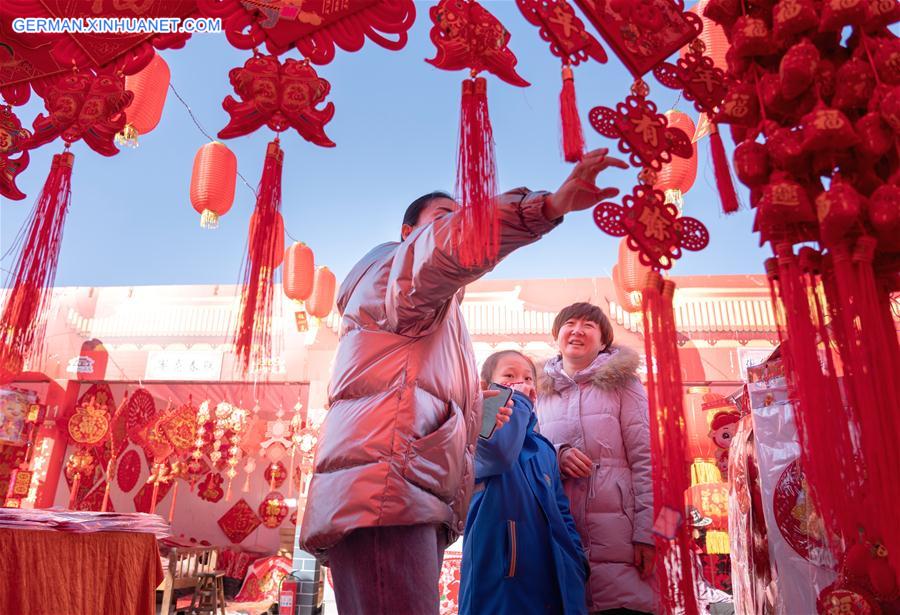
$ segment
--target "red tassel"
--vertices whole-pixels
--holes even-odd
[[[457,176],[457,192],[462,208],[462,223],[457,229],[456,244],[462,264],[468,266],[482,265],[494,260],[499,250],[499,225],[494,198],[497,192],[493,134],[488,111],[485,79],[480,77],[463,81]]]
[[[860,237],[851,253],[850,246],[843,245],[833,248],[833,259],[836,303],[832,310],[833,317],[841,320],[839,330],[844,339],[842,344],[844,376],[848,400],[858,415],[858,430],[867,479],[870,535],[884,544],[894,566],[900,565],[900,527],[893,512],[900,497],[900,484],[896,479],[896,470],[900,465],[900,420],[894,410],[900,406],[900,386],[897,378],[900,368],[897,364],[898,343],[894,325],[884,319],[884,310],[889,308],[889,298],[877,285],[872,265],[876,240],[870,237]]]
[[[277,138],[268,144],[263,171],[258,190],[253,222],[250,229],[248,254],[243,266],[243,288],[240,315],[234,341],[234,352],[238,357],[241,370],[246,373],[251,364],[258,369],[272,354],[273,286],[275,269],[283,257],[283,224],[280,212],[283,153]]]
[[[723,143],[717,125],[714,125],[710,135],[711,154],[717,186],[723,211],[727,214],[738,211],[739,205]]]
[[[790,244],[778,244],[777,273],[770,274],[770,281],[777,286],[784,322],[784,355],[792,396],[795,400],[796,423],[801,444],[801,459],[813,501],[826,529],[826,538],[834,554],[838,557],[842,549],[841,538],[849,544],[856,539],[867,515],[863,512],[864,482],[853,434],[858,432],[859,422],[850,408],[842,404],[836,375],[837,368],[830,354],[830,333],[825,324],[825,310],[818,286],[818,253],[807,247],[798,261]],[[827,371],[823,370],[819,349],[826,354]],[[839,329],[832,320],[832,331]],[[772,309],[780,311],[777,303]]]
[[[694,615],[698,613],[691,560],[692,540],[690,529],[684,521],[684,494],[690,486],[689,466],[683,405],[681,373],[677,347],[673,300],[675,285],[671,280],[663,280],[658,271],[648,273],[643,296],[645,349],[648,368],[648,392],[650,407],[650,424],[654,501],[657,566],[661,613]]]
[[[0,381],[7,380],[22,370],[24,361],[27,357],[39,354],[42,344],[42,337],[52,293],[65,219],[71,199],[71,177],[74,155],[68,151],[53,156],[50,173],[34,208],[30,225],[12,279],[12,287],[0,318]]]
[[[562,71],[563,84],[560,96],[560,103],[562,134],[562,144],[565,162],[576,163],[582,159],[585,145],[581,123],[578,111],[574,83],[574,76],[571,67],[564,65]]]

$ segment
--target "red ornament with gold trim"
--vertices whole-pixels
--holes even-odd
[[[818,27],[818,12],[812,0],[780,0],[773,8],[772,14],[773,28],[773,34],[776,40],[785,40],[789,37]]]
[[[229,74],[230,81],[241,102],[229,95],[223,100],[223,107],[230,117],[230,121],[218,134],[219,138],[225,139],[246,135],[266,125],[273,131],[280,132],[293,128],[305,140],[323,147],[336,146],[325,133],[325,126],[333,117],[335,110],[333,103],[329,102],[319,109],[330,91],[329,81],[319,77],[307,59],[300,61],[288,58],[283,62],[276,56],[256,54],[241,67],[232,69]]]
[[[664,163],[670,163],[675,155],[688,158],[694,153],[690,137],[680,129],[669,127],[665,115],[658,113],[656,104],[646,98],[649,90],[643,81],[636,81],[632,88],[632,93],[614,109],[600,106],[594,108],[590,111],[589,118],[591,124],[597,132],[604,136],[619,140],[619,150],[626,154],[630,154],[631,165],[646,167],[659,171]]]
[[[264,476],[271,489],[279,489],[287,477],[287,471],[284,465],[281,461],[276,461],[269,464],[264,471]]]
[[[711,113],[720,106],[728,90],[723,70],[715,66],[713,59],[704,53],[707,51],[703,45],[692,44],[690,51],[682,56],[675,64],[664,62],[657,66],[652,73],[666,87],[683,90],[684,98],[693,102],[696,109],[701,112]]]
[[[817,614],[822,615],[881,615],[882,611],[874,597],[862,590],[849,587],[844,587],[838,582],[824,589],[819,595],[817,601]]]
[[[109,434],[110,420],[108,407],[97,402],[95,397],[78,407],[68,421],[68,432],[71,440],[79,445],[92,446],[101,442]]]
[[[766,56],[775,53],[777,48],[773,43],[768,27],[763,19],[746,15],[737,19],[731,30],[731,41],[735,54],[739,57]]]
[[[285,501],[284,495],[277,491],[273,491],[265,496],[258,509],[258,513],[265,527],[272,529],[279,527],[288,514],[288,507]]]
[[[806,151],[833,151],[850,148],[858,144],[858,139],[848,118],[839,110],[826,107],[821,103],[817,108],[803,117],[803,146]]]

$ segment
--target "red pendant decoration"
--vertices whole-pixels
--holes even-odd
[[[170,71],[168,66],[160,55],[154,54],[148,65],[134,75],[125,78],[125,90],[132,92],[134,97],[131,103],[125,110],[127,123],[122,133],[116,136],[117,143],[137,148],[139,136],[150,132],[157,126],[160,120],[168,91],[170,79]]]
[[[684,13],[684,0],[644,0],[640,2],[629,0],[610,0],[606,2],[595,2],[591,0],[574,0],[576,4],[598,30],[606,42],[615,52],[636,79],[641,77],[692,40],[701,30],[700,17],[691,13]]]
[[[203,500],[215,503],[221,500],[224,495],[224,489],[222,488],[223,478],[220,474],[211,471],[202,482],[198,486],[197,494]]]
[[[272,339],[271,334],[274,273],[284,256],[284,228],[280,213],[283,154],[277,138],[268,145],[249,237],[249,254],[245,260],[243,272],[243,287],[240,316],[234,338],[234,347],[241,369],[245,372],[252,366],[257,369],[272,357]]]
[[[522,87],[530,85],[515,71],[517,59],[508,46],[510,34],[495,17],[474,0],[443,0],[429,10],[433,24],[430,35],[437,49],[436,57],[425,61],[443,70],[470,70],[471,78],[463,81],[459,137],[456,190],[462,209],[462,222],[457,228],[455,244],[464,265],[480,265],[493,259],[499,249],[499,225],[493,200],[497,193],[493,134],[488,110],[485,78],[477,77],[480,71],[488,71],[510,84]]]
[[[102,72],[95,74],[90,71],[76,71],[35,85],[44,99],[48,115],[41,114],[34,120],[32,137],[27,141],[26,148],[33,149],[60,137],[69,144],[81,139],[93,150],[105,156],[111,156],[120,152],[115,144],[115,135],[125,127],[125,117],[122,111],[133,101],[133,93],[125,91],[125,81],[122,75]]]
[[[29,155],[22,145],[31,137],[31,133],[22,127],[21,122],[9,105],[2,105],[0,109],[0,196],[13,200],[23,200],[26,195],[19,190],[15,183],[17,175],[27,167],[29,162]]]
[[[279,489],[287,477],[287,470],[282,462],[276,461],[267,466],[264,472],[264,478],[269,485],[271,490]]]
[[[302,3],[256,0],[199,0],[196,4],[202,15],[221,18],[228,41],[237,48],[250,50],[264,44],[269,53],[279,55],[295,47],[305,57],[317,64],[327,64],[334,59],[336,47],[352,52],[359,51],[367,38],[389,50],[401,50],[407,42],[407,32],[414,23],[416,12],[413,0],[344,0],[340,3],[329,0],[306,0]]]
[[[663,163],[670,163],[674,155],[689,159],[693,152],[690,136],[686,135],[682,130],[668,127],[665,116],[658,113],[656,104],[646,98],[649,91],[646,85],[641,81],[637,81],[632,88],[632,92],[623,103],[619,103],[615,109],[599,106],[592,109],[589,115],[591,125],[601,135],[619,140],[619,150],[626,154],[630,154],[631,165],[648,167],[658,172]]]
[[[700,221],[690,217],[678,217],[677,207],[672,203],[666,203],[662,192],[644,184],[634,187],[632,194],[624,196],[622,205],[607,202],[598,204],[593,212],[596,225],[607,234],[618,237],[628,236],[628,247],[639,253],[640,262],[655,269],[669,269],[682,254],[682,249],[694,251],[702,250],[708,244],[709,236],[705,227]]]
[[[241,499],[232,507],[218,520],[218,524],[224,533],[232,543],[239,544],[248,536],[260,525],[261,521],[244,499]]]
[[[277,491],[271,491],[263,500],[259,506],[258,512],[263,524],[266,528],[273,529],[279,527],[283,521],[287,516],[288,508],[283,495]]]
[[[0,322],[0,382],[21,371],[25,359],[40,349],[57,265],[65,218],[71,199],[71,175],[74,155],[67,151],[61,154],[54,155],[49,176],[35,206],[12,277],[12,287],[5,302]]]
[[[550,42],[550,52],[562,59],[562,88],[560,96],[561,131],[563,156],[567,162],[576,162],[581,159],[584,149],[584,139],[577,107],[572,67],[591,58],[600,63],[605,63],[608,59],[605,51],[596,39],[585,30],[583,22],[578,18],[570,5],[564,0],[539,1],[535,0],[517,0],[517,4],[521,12],[530,23],[539,27],[541,39]]]
[[[281,132],[293,128],[304,139],[322,147],[331,147],[335,145],[325,133],[324,127],[333,117],[335,110],[333,103],[329,102],[319,109],[330,91],[330,83],[319,76],[307,60],[300,61],[288,58],[282,63],[278,57],[257,54],[246,61],[243,67],[232,69],[229,74],[230,81],[241,101],[237,101],[230,95],[223,100],[223,107],[230,116],[229,124],[218,133],[219,138],[226,139],[246,135],[265,125],[274,131]]]

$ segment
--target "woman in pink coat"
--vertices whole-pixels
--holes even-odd
[[[636,374],[640,356],[631,349],[613,345],[612,325],[600,308],[589,303],[576,303],[563,309],[556,317],[552,332],[561,354],[546,363],[541,381],[537,408],[542,434],[557,446],[565,491],[571,502],[571,511],[592,566],[586,594],[589,612],[610,614],[648,613],[654,611],[655,597],[651,581],[654,562],[654,551],[651,531],[653,510],[648,405],[645,391]]]

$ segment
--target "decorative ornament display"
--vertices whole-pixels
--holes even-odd
[[[116,479],[119,489],[124,493],[128,493],[136,486],[141,470],[141,465],[140,458],[136,450],[128,450],[119,460],[116,471]]]
[[[218,227],[219,218],[227,213],[233,205],[237,174],[237,160],[234,154],[224,143],[214,141],[199,147],[194,159],[190,188],[190,198],[193,208],[201,215],[200,224],[201,228],[213,229]]]
[[[107,406],[98,402],[94,397],[89,402],[78,407],[68,421],[68,431],[70,439],[78,445],[91,446],[98,444],[107,436],[110,426],[110,414]]]
[[[22,200],[27,196],[16,187],[16,176],[26,169],[29,162],[29,155],[23,144],[30,140],[31,134],[28,130],[23,128],[21,122],[9,105],[0,105],[0,196],[13,200]]]
[[[119,74],[87,71],[74,71],[41,83],[41,92],[48,115],[40,114],[34,119],[32,136],[25,144],[26,149],[34,149],[60,136],[67,145],[82,139],[91,149],[105,156],[111,156],[120,152],[115,145],[115,135],[125,127],[125,117],[122,111],[133,101],[133,94],[125,90],[125,78]]]
[[[646,98],[649,90],[644,82],[636,81],[632,88],[632,92],[623,103],[619,103],[615,109],[597,106],[590,111],[589,120],[594,129],[603,136],[619,140],[619,151],[630,155],[631,165],[648,167],[658,172],[664,163],[670,163],[675,155],[688,159],[693,153],[690,137],[680,129],[668,127],[667,121],[664,115],[658,113],[656,104]]]
[[[293,128],[303,139],[322,147],[331,147],[335,145],[325,133],[324,127],[333,117],[335,110],[333,103],[329,102],[319,109],[330,91],[330,84],[319,76],[307,60],[300,61],[288,58],[283,62],[276,56],[254,54],[241,68],[232,69],[229,74],[230,81],[241,101],[237,101],[230,95],[223,100],[223,107],[230,117],[228,125],[217,133],[220,139],[227,139],[250,134],[265,125],[277,133]]]
[[[684,13],[684,0],[644,0],[637,2],[626,0],[611,0],[607,2],[594,2],[590,0],[575,0],[575,3],[599,31],[604,39],[637,80],[691,41],[700,32],[701,24],[699,17],[691,13]]]
[[[264,477],[269,486],[271,491],[280,488],[287,478],[287,470],[282,462],[276,461],[267,466],[264,472]]]
[[[462,209],[460,223],[455,229],[455,244],[462,264],[479,265],[492,260],[499,249],[499,222],[494,201],[497,191],[493,133],[487,105],[486,80],[477,74],[488,71],[510,84],[521,87],[530,85],[515,70],[517,59],[508,46],[510,34],[495,17],[474,0],[442,0],[428,11],[433,23],[430,36],[437,49],[436,57],[426,61],[439,69],[448,70],[470,69],[470,78],[463,81],[462,90],[456,187],[457,197]]]
[[[220,501],[224,496],[224,490],[222,487],[223,479],[221,475],[215,472],[210,472],[203,481],[199,483],[197,492],[199,497],[206,501],[214,503]]]
[[[264,526],[270,529],[278,528],[288,515],[288,507],[282,494],[276,491],[271,491],[260,503],[258,512]]]
[[[223,516],[218,519],[218,524],[228,539],[235,544],[239,544],[248,536],[260,525],[261,521],[244,499],[239,499]]]
[[[604,64],[608,59],[607,54],[598,41],[586,31],[583,23],[565,0],[517,0],[517,4],[523,16],[531,23],[540,28],[540,37],[550,43],[550,51],[562,60],[562,88],[560,96],[561,141],[564,160],[568,162],[579,162],[584,152],[584,138],[576,100],[573,67],[590,58]]]

